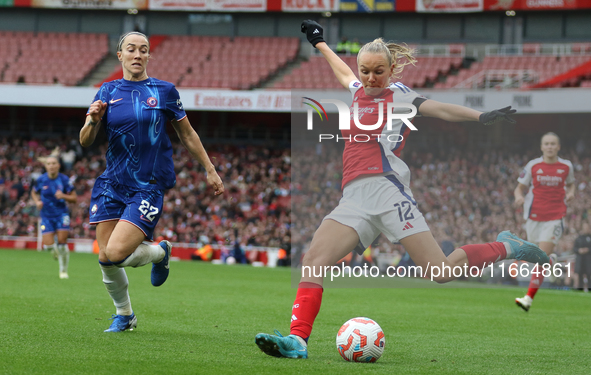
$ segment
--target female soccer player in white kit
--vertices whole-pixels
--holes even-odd
[[[343,157],[343,196],[337,207],[325,218],[316,232],[302,265],[311,269],[334,265],[340,259],[360,245],[364,250],[382,232],[392,241],[399,241],[417,265],[425,269],[429,263],[452,267],[465,265],[482,267],[498,260],[515,258],[533,262],[545,263],[549,261],[547,255],[536,246],[520,239],[507,231],[500,233],[495,243],[462,246],[446,257],[431,234],[423,216],[417,207],[410,188],[410,170],[398,156],[405,143],[395,142],[398,138],[387,135],[403,135],[408,130],[401,120],[394,120],[391,131],[387,130],[385,120],[379,130],[361,131],[351,119],[351,130],[343,131],[343,138],[358,134],[369,134],[373,142],[346,141]],[[412,62],[412,51],[403,46],[384,43],[380,38],[364,45],[358,55],[359,80],[348,66],[330,48],[323,39],[323,29],[316,21],[303,21],[301,28],[310,42],[323,54],[341,84],[352,92],[354,103],[358,103],[360,113],[364,113],[361,124],[377,124],[379,107],[385,112],[388,102],[412,103],[422,115],[453,121],[479,121],[487,125],[502,121],[514,122],[508,115],[516,112],[508,107],[500,110],[484,113],[462,106],[442,103],[426,99],[400,83],[392,83],[392,78],[403,69],[398,58],[403,57]],[[314,272],[301,278],[293,308],[289,337],[260,333],[254,340],[261,350],[272,357],[307,358],[307,342],[321,305],[323,277],[316,277]],[[447,282],[455,279],[451,274],[432,278],[438,282]],[[383,120],[387,118],[386,113],[382,113]],[[430,269],[425,275],[430,278]]]
[[[541,146],[542,156],[528,162],[518,179],[518,184],[514,192],[516,206],[524,206],[524,217],[527,221],[525,225],[528,241],[535,243],[548,255],[552,254],[556,245],[561,237],[564,229],[564,217],[566,213],[566,204],[574,200],[575,189],[573,167],[572,163],[568,160],[557,157],[560,149],[560,138],[554,133],[550,132],[543,135],[541,139]],[[530,308],[536,294],[544,279],[543,273],[541,269],[533,273],[527,293],[524,297],[515,299],[517,305],[527,312]]]

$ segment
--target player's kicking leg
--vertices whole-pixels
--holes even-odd
[[[276,335],[261,333],[257,334],[255,338],[255,342],[264,353],[275,357],[298,358],[308,358],[307,349],[307,344],[301,337],[294,335],[283,336],[277,331],[275,331]]]
[[[308,358],[308,352],[307,343],[311,333],[315,318],[319,312],[322,300],[323,288],[323,278],[314,276],[315,272],[308,273],[303,272],[295,300],[293,304],[290,328],[290,335],[284,336],[277,331],[273,334],[260,333],[255,336],[255,343],[265,354],[276,357],[295,358],[303,359]],[[334,264],[339,260],[354,249],[360,241],[356,231],[350,227],[341,224],[333,220],[324,220],[315,234],[309,249],[303,260],[303,266],[310,270],[316,268]],[[334,242],[334,238],[340,238],[339,243]]]

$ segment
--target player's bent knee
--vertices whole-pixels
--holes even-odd
[[[107,246],[105,250],[105,254],[109,261],[116,264],[121,262],[125,260],[129,255],[122,248],[115,246]]]

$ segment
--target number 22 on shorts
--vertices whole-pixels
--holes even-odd
[[[138,208],[138,210],[143,214],[141,215],[150,221],[154,221],[155,217],[159,212],[158,208],[151,205],[148,201],[142,199],[141,204]]]

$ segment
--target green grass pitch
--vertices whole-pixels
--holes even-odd
[[[254,345],[254,336],[260,332],[272,333],[275,328],[288,335],[291,307],[296,291],[290,287],[290,270],[205,264],[196,262],[172,262],[170,279],[161,288],[152,287],[149,280],[150,267],[127,269],[133,309],[138,317],[138,328],[132,332],[103,334],[115,309],[103,285],[96,255],[72,253],[68,280],[58,279],[58,266],[48,252],[0,250],[0,374],[334,374],[338,373],[401,374],[589,374],[591,366],[591,297],[587,294],[563,291],[540,290],[531,311],[527,314],[514,305],[514,298],[524,293],[524,288],[449,288],[327,289],[309,346],[309,360],[278,359],[266,356]],[[335,347],[335,335],[342,323],[355,316],[368,316],[380,324],[386,335],[385,353],[375,364],[348,363],[341,359]]]

